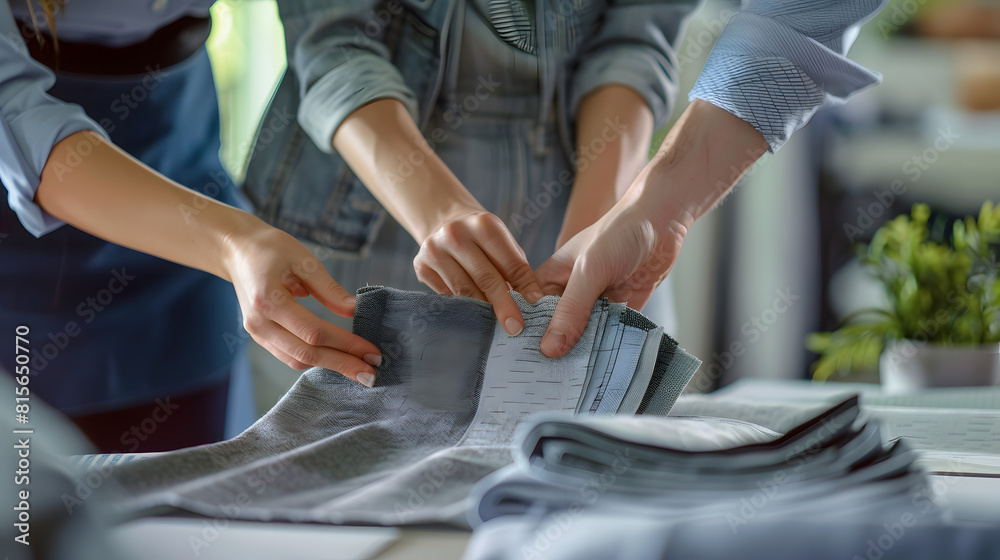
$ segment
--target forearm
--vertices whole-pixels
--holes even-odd
[[[475,199],[433,151],[402,104],[396,99],[381,99],[366,105],[353,112],[339,127],[333,137],[333,146],[376,198],[406,229],[418,243],[422,243],[440,224],[471,207],[481,207]]]
[[[641,97],[629,88],[615,85],[599,89],[582,100],[577,117],[576,175],[559,241],[564,242],[599,219],[622,197],[646,163],[653,130],[652,112]]]
[[[656,227],[665,229],[679,227],[686,232],[694,222],[723,200],[742,176],[768,149],[765,139],[754,127],[743,120],[703,100],[695,99],[668,134],[657,153],[640,174],[626,196],[654,213]]]
[[[40,207],[62,221],[105,240],[181,264],[202,270],[231,281],[223,261],[224,248],[231,236],[263,224],[251,215],[172,182],[131,157],[94,132],[77,132],[53,147],[42,173],[34,200]],[[78,155],[83,144],[92,147],[88,156]]]

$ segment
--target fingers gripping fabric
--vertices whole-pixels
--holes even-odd
[[[491,306],[478,300],[368,286],[358,292],[354,332],[377,344],[384,356],[373,389],[318,367],[306,371],[275,407],[239,436],[221,443],[166,453],[122,466],[114,475],[127,493],[122,506],[130,515],[169,506],[211,516],[239,519],[399,525],[438,522],[467,526],[470,490],[474,484],[492,472],[512,462],[512,446],[518,426],[537,412],[636,413],[639,407],[666,413],[700,363],[648,320],[623,305],[599,301],[578,344],[566,356],[551,360],[537,350],[558,298],[549,296],[532,305],[514,293],[525,319],[524,331],[514,338],[498,327]],[[606,404],[594,386],[618,378],[625,389]],[[670,366],[679,359],[683,365],[672,380]]]

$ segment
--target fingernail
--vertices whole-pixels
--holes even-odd
[[[377,354],[366,354],[363,359],[369,364],[375,367],[379,367],[382,362],[382,356]]]
[[[544,297],[544,293],[541,291],[532,291],[527,297],[529,303],[535,303],[543,297]]]
[[[566,337],[562,332],[553,330],[548,332],[543,338],[541,345],[542,352],[547,355],[551,355],[559,353],[565,345],[566,341]]]
[[[357,381],[366,386],[370,388],[374,386],[375,377],[372,373],[366,372],[360,372],[356,376]]]
[[[521,333],[523,329],[523,325],[514,318],[510,317],[504,321],[505,330],[512,336],[516,336]]]

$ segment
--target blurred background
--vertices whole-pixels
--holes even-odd
[[[884,303],[884,290],[859,267],[855,243],[866,242],[885,221],[909,212],[914,202],[928,202],[935,217],[951,218],[977,214],[984,200],[1000,201],[1000,5],[990,0],[891,0],[887,8],[863,28],[850,53],[852,59],[884,75],[883,84],[860,94],[845,105],[823,110],[776,154],[764,156],[723,204],[693,227],[673,274],[679,329],[674,335],[682,346],[705,361],[689,391],[707,392],[743,377],[809,379],[815,356],[802,343],[810,332],[834,329],[851,311]],[[222,160],[236,178],[241,180],[257,122],[285,66],[283,37],[274,2],[222,0],[212,10],[214,26],[209,44],[221,102],[223,126]],[[674,112],[675,119],[687,105],[686,97],[726,20],[740,8],[735,1],[709,0],[692,20],[679,51],[682,73],[681,94]],[[276,361],[258,362],[253,369],[258,415],[266,411],[299,375]],[[830,380],[877,381],[877,364],[868,363]],[[658,131],[654,149],[666,132]]]

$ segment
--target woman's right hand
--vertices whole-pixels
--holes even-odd
[[[491,303],[500,323],[509,334],[516,335],[523,331],[524,321],[520,311],[509,292],[508,284],[532,303],[544,295],[523,251],[500,218],[480,207],[468,206],[453,214],[425,238],[414,260],[414,269],[420,281],[439,293],[474,297]]]
[[[543,295],[524,253],[500,218],[486,211],[435,153],[400,100],[386,98],[374,101],[359,108],[346,117],[334,133],[331,145],[346,161],[375,197],[421,246],[413,264],[419,280],[439,293],[475,297],[491,303],[501,325],[512,336],[523,330],[523,317],[508,290],[508,283],[532,303]]]
[[[250,227],[226,237],[223,266],[235,288],[243,314],[245,328],[254,340],[287,365],[295,369],[319,366],[336,371],[369,387],[374,386],[375,366],[381,365],[381,353],[375,345],[367,340],[321,319],[296,302],[295,298],[313,296],[327,308],[340,316],[351,317],[355,310],[355,298],[331,278],[318,259],[291,235],[252,218]]]

